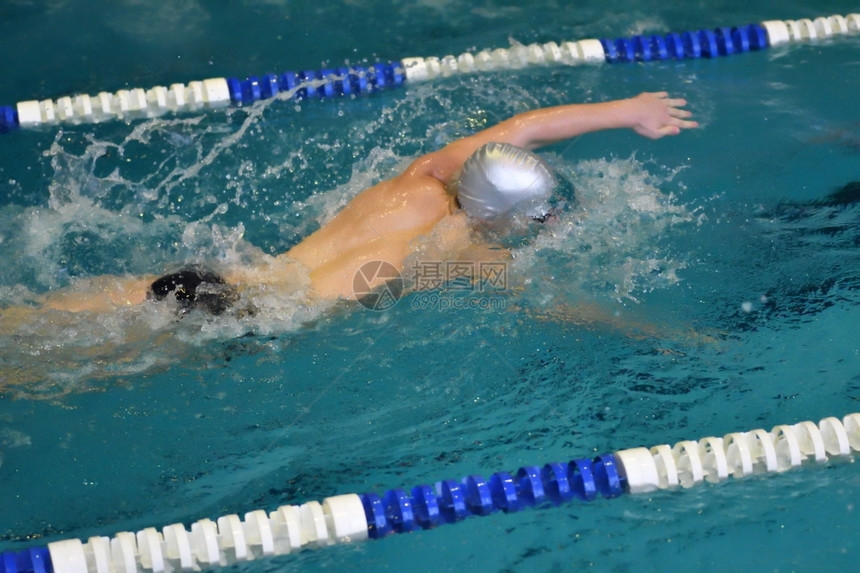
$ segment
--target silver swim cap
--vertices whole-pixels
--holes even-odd
[[[489,220],[517,209],[528,217],[542,218],[550,211],[549,199],[557,184],[556,179],[545,162],[535,154],[525,149],[507,143],[489,143],[476,150],[465,163],[455,183],[455,190],[460,204],[470,216]]]

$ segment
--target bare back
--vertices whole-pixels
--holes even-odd
[[[439,179],[411,168],[394,179],[384,181],[360,193],[336,216],[324,226],[283,255],[299,262],[309,269],[311,282],[317,295],[323,298],[340,298],[351,296],[354,276],[362,264],[373,261],[384,261],[402,270],[405,258],[411,253],[415,239],[429,233],[438,222],[456,211],[456,202]]]

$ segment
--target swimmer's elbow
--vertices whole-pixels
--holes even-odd
[[[539,126],[535,121],[532,112],[527,112],[516,116],[506,121],[499,125],[499,133],[493,142],[502,143],[506,143],[530,150],[536,149],[550,143],[544,136]]]

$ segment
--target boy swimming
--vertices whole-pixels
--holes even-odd
[[[226,311],[248,288],[294,288],[297,274],[307,278],[310,296],[319,300],[350,299],[353,295],[353,281],[359,269],[368,262],[383,261],[400,271],[420,240],[432,234],[439,251],[461,258],[499,257],[499,253],[471,242],[469,228],[476,220],[498,220],[518,211],[539,221],[548,215],[548,200],[556,183],[552,172],[532,150],[593,131],[628,128],[645,137],[655,139],[697,127],[683,99],[670,98],[666,92],[640,94],[632,98],[599,103],[562,105],[525,112],[414,160],[402,173],[362,191],[326,224],[287,251],[257,266],[224,269],[219,273],[200,267],[189,267],[161,277],[98,277],[42,297],[42,309],[100,313],[152,301],[174,300],[183,312],[200,309],[216,315]]]

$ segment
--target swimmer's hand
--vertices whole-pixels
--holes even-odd
[[[691,111],[681,108],[687,104],[686,100],[678,98],[670,98],[666,92],[658,92],[656,93],[644,93],[623,102],[626,107],[625,113],[629,113],[630,127],[638,134],[653,139],[658,139],[667,135],[678,135],[682,129],[689,129],[698,127],[698,122],[689,120],[692,115]]]

